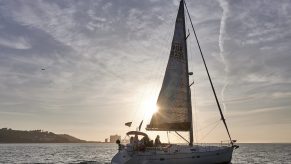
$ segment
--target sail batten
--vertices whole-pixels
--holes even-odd
[[[179,9],[176,20],[174,35],[172,42],[170,54],[163,82],[157,102],[158,110],[152,117],[150,124],[146,128],[147,130],[164,131],[190,131],[192,127],[192,121],[191,102],[189,86],[188,67],[187,56],[186,37],[185,28],[184,7],[183,0],[180,3]]]

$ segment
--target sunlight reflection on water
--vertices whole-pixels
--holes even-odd
[[[98,163],[109,163],[114,154],[116,154],[117,150],[116,144],[104,144],[92,143],[70,144],[64,143],[66,144],[61,144],[55,143],[57,144],[0,144],[0,163],[78,163],[86,161],[95,161]]]

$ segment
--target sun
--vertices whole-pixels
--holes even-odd
[[[150,120],[153,114],[158,111],[158,108],[156,104],[156,100],[155,97],[148,97],[148,98],[144,100],[142,104],[142,108],[144,115],[145,120]]]

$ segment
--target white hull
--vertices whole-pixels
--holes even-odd
[[[192,147],[188,146],[184,146],[172,145],[171,148],[157,150],[135,151],[131,151],[127,149],[120,150],[113,158],[111,162],[113,164],[211,164],[230,163],[232,157],[233,147],[229,146],[218,147],[216,146],[194,146]]]

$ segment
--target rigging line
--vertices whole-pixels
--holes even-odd
[[[217,97],[212,81],[206,64],[201,48],[199,43],[198,38],[195,31],[194,26],[191,19],[187,6],[185,0],[184,2],[185,6],[189,19],[191,23],[192,29],[194,33],[199,50],[204,64],[208,77],[209,81],[211,85],[212,90],[217,104],[221,117],[221,119],[223,122],[227,132],[228,136],[230,140],[231,144],[233,144],[233,142],[231,138],[230,132],[229,131],[223,114]]]
[[[160,79],[165,71],[166,65],[167,67],[168,58],[166,58],[166,60],[160,60],[162,61],[160,65],[157,65],[156,69],[154,70],[158,70],[158,73],[154,76],[155,80],[156,80]],[[161,52],[159,55],[158,53],[159,59],[162,59],[166,57],[162,54],[168,53],[168,48],[165,48],[168,47],[168,44],[163,46],[165,47],[163,49],[162,47]],[[167,36],[163,39],[162,39],[159,36],[159,40],[161,39],[161,40],[165,40],[170,42],[171,40],[171,35],[164,35]],[[171,27],[175,25],[175,21],[172,21],[168,22],[164,21],[166,25],[168,24],[169,25],[169,24],[172,26],[166,26],[169,27]],[[165,34],[167,34],[172,33],[173,29],[169,28],[166,28]],[[176,20],[174,19],[175,15],[170,15],[169,17],[172,19],[164,19],[167,20]],[[156,83],[156,86],[152,89],[159,88],[160,83]]]
[[[201,141],[205,139],[219,124],[219,122],[217,122],[217,124],[209,131],[201,138]]]
[[[166,69],[162,69],[160,66],[159,70],[160,70],[159,74],[156,74],[159,76],[156,76],[156,80],[157,79],[162,75],[162,73],[166,71]],[[167,27],[168,34],[172,32],[174,33],[175,31],[175,27],[174,29],[168,28]],[[155,88],[154,86],[153,89],[159,89],[162,85],[160,87],[160,83],[157,83]],[[169,58],[168,56],[167,60],[163,60],[165,61],[161,66],[165,65],[166,67],[167,65],[167,63],[169,59]],[[175,22],[176,19],[171,19],[169,20],[173,20],[175,21],[171,21],[170,24],[174,25],[176,24],[176,20]],[[173,104],[174,103],[170,104],[170,108],[174,108]],[[169,37],[167,38],[171,37],[171,35],[166,35]],[[179,9],[179,7],[177,10],[178,13]],[[177,15],[173,15],[172,17],[176,16]],[[163,77],[162,80],[163,82]],[[167,40],[169,40],[168,38]],[[166,68],[165,66],[164,68]]]
[[[137,120],[136,121],[137,117],[137,112],[139,112],[140,113],[142,102],[144,98],[145,94],[145,92],[141,92],[143,93],[138,96],[138,101],[137,106],[135,110],[134,115],[132,115],[132,123],[134,124]],[[135,52],[137,48],[132,46],[132,45],[130,42],[133,52]],[[138,122],[137,123],[138,125]]]
[[[198,130],[199,132],[198,127],[197,112],[197,107],[196,98],[196,94],[195,87],[193,87],[193,91],[194,103],[194,108],[191,109],[194,109],[194,122],[195,134],[196,142],[198,142]]]
[[[165,70],[163,69],[167,62],[167,60],[162,60],[165,56],[161,54],[165,54],[168,49],[167,50],[164,46],[164,48],[161,48],[161,52],[157,54],[157,59],[155,60],[157,64],[155,65],[154,70],[158,70],[158,74],[157,72],[153,77],[154,82],[155,81],[159,79]],[[150,89],[155,90],[160,86],[158,85],[161,83],[157,83]],[[170,35],[165,35],[164,39],[161,40],[169,40],[170,42]],[[169,34],[172,30],[173,29],[167,28],[167,31],[166,29],[165,34]],[[169,22],[170,24],[174,24],[176,22]],[[166,20],[165,22],[164,20],[164,24],[167,24]],[[159,40],[161,39],[159,36]],[[154,72],[156,71],[152,71],[152,73]],[[157,62],[160,61],[159,63]],[[170,20],[172,20],[171,18]]]
[[[169,52],[165,52],[169,50],[165,47],[163,48],[161,48],[161,52],[159,52],[156,56],[156,58],[155,63],[156,63],[154,67],[151,67],[155,70],[159,70],[159,72],[154,75],[153,78],[155,80],[156,80],[162,75],[165,70],[161,68],[164,68],[164,64],[165,66],[167,62],[167,60],[161,60],[166,56],[162,55]],[[163,37],[165,38],[161,40],[170,40],[170,35],[166,35],[166,36]],[[173,29],[167,28],[166,32],[165,33],[165,34],[169,34],[172,30]],[[170,22],[170,24],[176,23],[174,22]],[[152,71],[153,74],[156,71]],[[167,22],[164,21],[166,25]],[[159,40],[161,39],[159,36]],[[154,87],[153,88],[154,90]]]
[[[167,63],[169,59],[169,56],[166,60],[162,60],[165,62],[163,62],[159,65],[158,66],[157,64],[158,68],[154,70],[158,70],[158,72],[154,78],[154,81],[156,81],[160,79],[163,81],[164,77],[165,76],[161,76],[165,73],[166,69],[163,69],[167,67]],[[162,86],[160,83],[156,83],[151,89],[151,91],[152,93],[159,90]],[[175,27],[174,29],[168,28],[167,27],[166,34],[172,33],[173,32],[174,34],[175,30]],[[161,50],[164,52],[160,54],[162,55],[158,55],[162,58],[163,58],[165,57],[161,54],[169,53],[164,51],[168,51],[169,50],[164,48]],[[171,41],[170,40],[171,35],[166,35],[166,40],[167,40]],[[176,23],[176,21],[172,21],[168,24],[175,25]],[[172,108],[174,107],[171,103],[170,106]],[[157,98],[157,100],[159,96],[158,94]],[[172,20],[176,20],[174,19],[169,19]],[[157,93],[159,93],[158,91]]]
[[[217,120],[208,124],[202,128],[198,129],[198,131],[202,131],[212,125],[220,121],[221,120]]]
[[[176,131],[174,132],[185,141],[188,143],[191,143],[187,140],[180,134]]]
[[[192,90],[193,92],[193,97],[194,101],[191,101],[194,103],[194,107],[191,108],[194,109],[194,113],[193,112],[192,116],[193,118],[193,113],[194,115],[194,117],[192,121],[194,125],[194,139],[195,139],[197,143],[198,141],[198,127],[197,114],[197,110],[196,112],[197,107],[196,100],[195,88],[194,86]],[[194,62],[192,63],[196,62],[194,60],[194,55],[190,55],[190,54],[194,54],[192,46],[189,46],[188,49],[188,54],[189,54],[188,56],[190,61],[193,61],[188,63],[189,64],[189,68],[193,69],[189,72],[195,72],[194,65],[190,63]],[[191,39],[193,37],[189,37],[186,41],[188,42],[188,45],[190,45],[192,44]],[[194,83],[195,79],[194,77],[196,76],[190,76],[193,78],[191,78],[192,80],[190,81],[194,81],[190,84],[190,88]],[[188,20],[186,16],[185,18],[186,24],[190,25],[188,24],[190,24],[189,18]],[[188,32],[189,34],[187,35],[190,35],[190,32],[188,27]]]
[[[154,84],[148,83],[147,83],[146,87],[146,91],[143,92],[143,95],[141,100],[140,101],[139,105],[139,109],[142,108],[143,103],[142,103],[145,99],[147,97],[144,97],[149,95],[151,96],[154,91],[153,92],[153,88],[152,85]],[[154,67],[151,68],[155,68],[159,66],[159,63],[158,63],[160,59],[161,54],[160,56],[156,55],[155,55],[154,59],[155,63],[154,62]],[[156,81],[153,79],[155,79],[154,75],[154,71],[149,71],[151,72],[149,77],[149,81]],[[144,120],[147,113],[147,111],[141,111],[143,112],[143,116],[142,119]]]
[[[142,102],[143,102],[145,95],[146,92],[142,92],[142,95],[141,93],[140,97],[137,109],[136,109],[134,117],[134,122],[137,121],[136,118],[137,111],[141,111]],[[148,86],[147,85],[147,87],[148,87]]]
[[[194,120],[195,134],[196,142],[198,142],[199,133],[197,132],[199,131],[198,128],[198,124],[199,120],[198,122],[197,109],[197,101],[196,103],[197,98],[196,91],[196,87],[193,87],[193,91],[194,103]]]
[[[166,65],[167,60],[162,60],[164,57],[165,56],[161,54],[165,54],[168,49],[164,48],[161,48],[154,56],[153,62],[154,61],[153,67],[151,67],[152,71],[151,70],[149,81],[154,83],[152,83],[147,85],[147,89],[146,90],[149,96],[154,96],[156,100],[159,97],[154,95],[158,94],[159,87],[160,83],[157,83],[164,71],[162,68],[164,68],[164,65]],[[146,111],[144,111],[142,119],[146,121],[151,121],[146,119]],[[170,40],[170,35],[164,35],[164,39],[161,40]],[[165,32],[165,34],[169,34],[172,29],[168,28],[167,29]],[[169,24],[165,21],[163,21],[164,24]],[[158,73],[155,73],[155,70],[158,70]],[[171,24],[176,22],[169,22]],[[160,29],[156,29],[156,31],[158,30]],[[172,20],[171,18],[170,20]],[[160,40],[160,37],[159,38]]]
[[[192,121],[194,125],[194,138],[197,143],[198,141],[198,128],[197,111],[196,94],[195,85],[191,91],[191,95],[192,94],[194,95],[190,97],[194,100],[191,102],[195,105],[192,107],[192,111],[194,108],[194,113],[192,113],[192,117],[193,117]],[[190,46],[188,50],[189,52],[189,54],[193,54],[193,51],[192,46]],[[190,88],[193,85],[195,80],[194,75],[192,77],[192,81],[194,81],[190,84]],[[193,61],[194,64],[194,59],[193,55],[187,55],[190,57],[190,61]],[[191,72],[195,72],[194,65],[193,65],[189,68],[192,68]],[[187,45],[191,45],[191,37],[186,41],[190,44]],[[187,18],[187,22],[189,25],[189,22]],[[189,62],[190,65],[193,62]],[[194,114],[194,118],[193,116]]]
[[[165,47],[164,49],[159,49],[159,50],[156,55],[153,56],[153,59],[154,63],[152,68],[151,66],[151,69],[154,69],[149,72],[151,72],[149,77],[150,77],[149,81],[156,81],[156,78],[157,80],[159,76],[156,77],[155,75],[153,70],[161,70],[159,67],[164,64],[161,64],[161,63],[163,55],[159,55],[164,53],[166,51]],[[137,121],[136,119],[137,115],[137,111],[142,112],[144,112],[142,120],[143,119],[145,119],[146,112],[145,111],[141,111],[142,102],[144,101],[146,93],[144,91],[140,96],[139,102],[136,110],[135,111],[134,115],[131,117],[133,117],[132,122],[136,122]],[[154,86],[157,84],[149,84],[149,82],[146,86],[146,89],[145,89],[148,95],[152,95],[152,94],[155,90],[155,88],[158,88]],[[170,35],[166,35],[166,40],[169,40]],[[166,34],[167,34],[171,31],[170,30],[168,27],[167,30]],[[156,27],[154,31],[158,31],[160,29]],[[165,24],[167,24],[167,22],[163,20],[161,21]],[[170,20],[172,20],[171,18]],[[152,89],[149,89],[150,88]]]
[[[142,93],[139,97],[137,108],[136,107],[135,113],[132,120],[133,123],[137,121],[136,118],[137,120],[137,111],[139,111],[139,113],[144,112],[143,116],[144,114],[145,116],[145,111],[141,111],[142,109],[143,102],[145,98],[147,92],[142,92]],[[146,91],[148,91],[149,85],[151,84],[147,84],[145,88],[146,88]],[[144,115],[142,119],[143,121],[144,117]],[[150,76],[151,78],[151,75]]]

